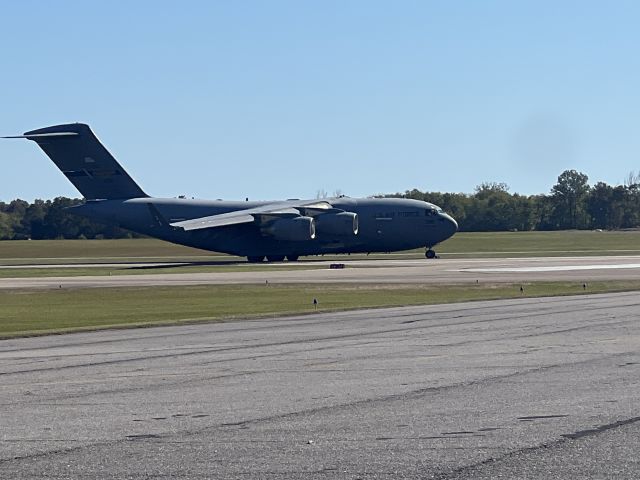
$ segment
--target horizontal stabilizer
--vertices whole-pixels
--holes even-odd
[[[0,138],[11,139],[34,139],[46,137],[56,137],[73,136],[77,136],[80,134],[76,132],[55,132],[51,133],[47,133],[27,135],[8,136],[0,137]]]

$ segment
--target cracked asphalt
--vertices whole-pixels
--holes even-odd
[[[215,324],[108,331],[0,341],[0,479],[56,478],[178,478],[343,479],[624,478],[640,478],[640,295],[631,293],[481,302],[357,311]]]

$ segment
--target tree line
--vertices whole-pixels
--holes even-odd
[[[601,181],[590,187],[587,174],[572,170],[566,170],[560,175],[548,194],[533,195],[527,196],[509,192],[509,187],[503,183],[483,183],[476,188],[473,194],[429,192],[422,192],[416,189],[400,194],[389,195],[422,200],[436,204],[452,215],[458,222],[461,231],[515,231],[585,229],[598,229],[609,230],[640,227],[640,174],[630,173],[623,185],[611,186]]]
[[[510,192],[507,184],[490,182],[479,185],[472,194],[431,192],[423,192],[417,189],[383,196],[411,198],[431,202],[441,207],[457,220],[461,231],[516,231],[582,229],[616,229],[640,227],[640,174],[630,173],[623,185],[611,186],[601,181],[590,187],[586,174],[568,169],[560,175],[548,194],[526,196]],[[0,239],[26,239],[129,238],[137,235],[114,226],[104,225],[69,213],[65,208],[82,203],[82,200],[59,197],[52,200],[36,200],[32,203],[17,199],[8,203],[0,202]]]
[[[36,200],[32,203],[19,199],[14,200],[8,203],[0,202],[0,240],[51,239],[75,239],[130,238],[137,235],[114,226],[110,226],[94,222],[88,219],[69,213],[66,208],[83,203],[82,199],[72,199],[64,197],[58,197],[53,200]]]

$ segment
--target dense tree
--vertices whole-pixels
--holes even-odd
[[[622,228],[632,228],[640,225],[640,186],[637,182],[623,187],[617,187],[615,189],[621,188],[624,194],[623,204],[617,208],[623,209],[623,217]]]
[[[0,202],[0,239],[30,239],[83,238],[121,238],[134,236],[134,234],[113,226],[109,226],[94,222],[88,219],[71,214],[66,208],[82,203],[82,200],[59,197],[52,201],[37,199],[31,204],[22,200],[15,200],[8,204]]]
[[[587,175],[573,170],[567,170],[561,174],[548,195],[523,196],[509,193],[509,188],[505,183],[485,182],[476,187],[474,194],[423,192],[417,189],[407,191],[401,196],[428,201],[437,204],[456,218],[462,231],[523,230],[551,230],[575,228],[582,229],[594,228],[607,229],[640,227],[640,173],[628,175],[625,185],[613,187],[601,182],[590,188]]]
[[[612,211],[612,207],[613,187],[599,181],[592,189],[587,202],[587,211],[590,217],[592,226],[599,229],[619,228],[619,222],[614,219],[614,215]]]
[[[0,240],[12,239],[13,235],[13,228],[10,215],[0,210]]]
[[[556,184],[551,188],[551,196],[553,203],[554,217],[559,229],[567,229],[586,228],[587,224],[586,207],[586,201],[590,189],[587,175],[573,170],[567,170],[560,175]]]

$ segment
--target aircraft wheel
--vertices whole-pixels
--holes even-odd
[[[289,261],[293,262],[298,260],[299,256],[297,255],[287,255],[286,257],[288,261]]]
[[[264,256],[248,256],[247,259],[249,263],[259,263],[263,261],[264,260]]]
[[[436,253],[434,250],[430,249],[428,249],[425,253],[426,258],[431,259],[437,258],[436,257]]]
[[[270,262],[280,262],[284,260],[285,256],[283,255],[267,255],[267,260]]]

